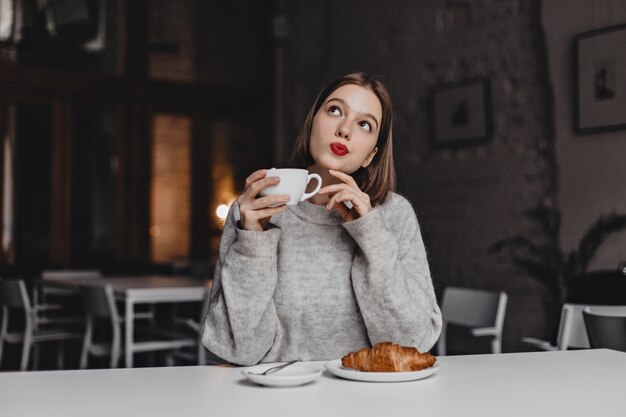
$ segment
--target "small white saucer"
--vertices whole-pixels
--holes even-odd
[[[261,373],[269,368],[278,365],[269,363],[244,369],[242,372],[243,376],[255,383],[262,385],[273,387],[290,387],[302,385],[310,382],[316,379],[322,374],[323,370],[314,368],[303,364],[296,363],[269,375],[258,375],[255,373]]]

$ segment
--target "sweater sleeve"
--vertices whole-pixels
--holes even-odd
[[[238,228],[239,212],[238,205],[234,203],[227,218],[220,244],[219,257],[215,272],[208,310],[204,323],[202,339],[204,346],[217,356],[232,363],[243,365],[250,365],[258,363],[270,349],[274,341],[278,321],[273,296],[277,280],[277,254],[280,229],[276,228],[261,232],[243,230]]]
[[[403,345],[416,347],[420,351],[428,351],[438,339],[442,327],[441,313],[436,301],[425,250],[416,216],[410,203],[402,197],[393,194],[392,200],[361,218],[343,225],[355,240],[359,247],[352,268],[352,281],[355,295],[365,323],[371,344],[387,341],[391,341]]]

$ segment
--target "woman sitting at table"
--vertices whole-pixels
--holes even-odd
[[[389,341],[427,351],[437,341],[441,328],[441,315],[434,293],[425,251],[415,213],[409,201],[394,192],[396,180],[392,151],[392,106],[388,91],[381,81],[362,73],[354,73],[335,80],[322,91],[309,112],[294,149],[292,161],[296,166],[320,174],[324,186],[316,196],[295,206],[287,206],[285,196],[257,197],[261,189],[277,184],[277,177],[266,177],[266,170],[255,171],[246,180],[245,189],[231,209],[224,228],[211,296],[203,331],[203,344],[214,354],[230,362],[243,365],[290,360],[330,360],[375,343]]]

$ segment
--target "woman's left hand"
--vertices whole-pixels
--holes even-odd
[[[351,176],[342,172],[334,170],[329,170],[330,174],[343,182],[323,187],[319,190],[318,194],[329,194],[331,198],[326,206],[327,211],[336,208],[345,222],[351,221],[364,216],[370,212],[372,208],[369,195],[361,191],[359,187]],[[343,202],[351,202],[353,207],[350,210]]]

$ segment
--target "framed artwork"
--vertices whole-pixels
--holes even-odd
[[[579,34],[574,37],[574,127],[577,133],[591,133],[622,129],[626,128],[626,47],[626,24],[596,30]]]
[[[433,148],[454,147],[486,142],[490,140],[492,133],[491,98],[490,80],[484,76],[440,85],[434,88],[432,96],[433,116],[432,120],[433,126],[432,144]]]

